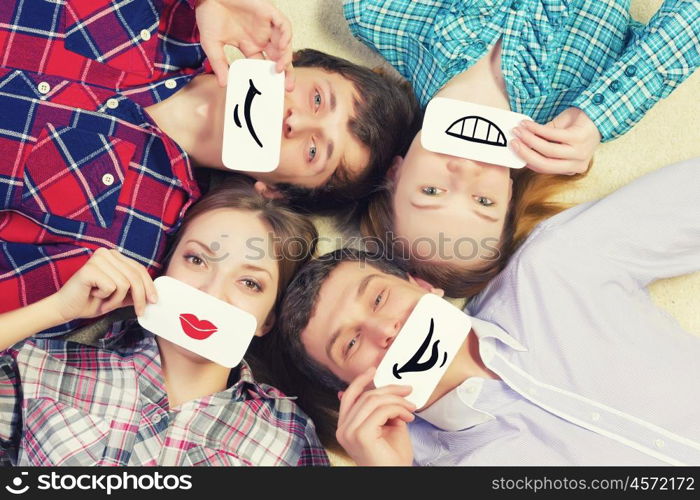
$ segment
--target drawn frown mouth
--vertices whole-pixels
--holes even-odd
[[[440,357],[438,349],[439,340],[435,341],[432,346],[432,350],[430,358],[426,361],[421,363],[420,360],[428,348],[431,342],[434,329],[434,321],[431,317],[429,331],[423,342],[414,354],[400,369],[396,362],[392,369],[392,373],[397,379],[401,380],[401,373],[426,371],[431,369],[438,361]],[[447,360],[447,352],[445,352],[440,367],[444,365]]]
[[[251,78],[249,81],[249,87],[244,104],[244,118],[248,132],[261,149],[263,145],[256,133],[254,126],[251,120],[251,112],[252,104],[256,96],[262,94],[255,86]],[[239,106],[237,103],[234,108],[233,116],[235,124],[240,128],[243,128],[239,116]]]

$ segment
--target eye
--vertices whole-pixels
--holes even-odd
[[[262,286],[255,280],[247,278],[244,279],[240,281],[245,285],[245,287],[253,291],[258,292],[262,292]]]
[[[322,99],[320,93],[317,91],[316,91],[313,98],[313,102],[315,110],[317,110],[320,108],[322,101]]]
[[[201,256],[193,254],[188,254],[184,256],[184,259],[195,266],[201,266],[205,264],[205,260],[201,258]]]
[[[374,300],[373,303],[375,309],[380,305],[383,299],[384,293],[384,291],[383,291],[377,295]]]
[[[315,159],[317,152],[317,148],[315,144],[315,142],[309,149],[307,158],[309,162],[313,161]]]
[[[494,205],[496,203],[489,198],[482,196],[474,196],[475,201],[481,205],[486,207],[490,207]]]
[[[421,188],[421,192],[426,195],[431,196],[438,196],[443,193],[447,191],[446,190],[433,186],[426,186]]]
[[[347,357],[351,350],[356,344],[358,339],[358,335],[357,335],[351,339],[346,346],[344,354]]]

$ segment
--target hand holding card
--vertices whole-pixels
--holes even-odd
[[[237,366],[243,358],[257,328],[257,322],[254,316],[236,307],[172,278],[164,276],[157,278],[154,282],[158,295],[157,303],[148,305],[145,309],[144,314],[138,317],[138,321],[141,326],[157,335],[221,365],[230,368]]]
[[[391,345],[377,369],[374,381],[376,388],[394,384],[411,386],[413,390],[406,398],[419,409],[425,405],[468,335],[471,328],[471,321],[469,317],[447,301],[433,294],[426,294],[419,301]]]

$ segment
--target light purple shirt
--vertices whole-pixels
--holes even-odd
[[[424,411],[410,427],[417,465],[585,465],[700,464],[700,338],[683,330],[676,321],[653,303],[646,288],[652,281],[700,270],[700,158],[669,166],[640,178],[603,199],[572,208],[539,225],[502,272],[469,306],[485,365],[503,380],[471,378]]]

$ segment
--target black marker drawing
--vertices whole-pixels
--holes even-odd
[[[451,136],[467,141],[500,147],[507,147],[507,141],[504,134],[498,126],[489,120],[481,117],[472,115],[458,119],[449,126],[445,133]]]
[[[401,379],[400,373],[426,371],[432,368],[437,362],[439,358],[438,346],[439,340],[435,341],[432,347],[431,355],[429,360],[421,363],[420,360],[430,344],[434,329],[434,321],[432,317],[431,319],[429,331],[427,336],[414,355],[400,368],[398,368],[398,363],[394,364],[392,371],[393,375],[398,379]],[[443,360],[440,367],[444,365],[447,359],[447,352],[444,352]]]
[[[244,117],[249,132],[257,144],[263,149],[263,146],[256,133],[251,120],[251,111],[252,103],[256,95],[263,95],[255,86],[251,78],[249,80],[249,88],[245,99],[244,110]],[[242,125],[238,115],[238,104],[236,104],[234,110],[234,121],[240,129]]]

